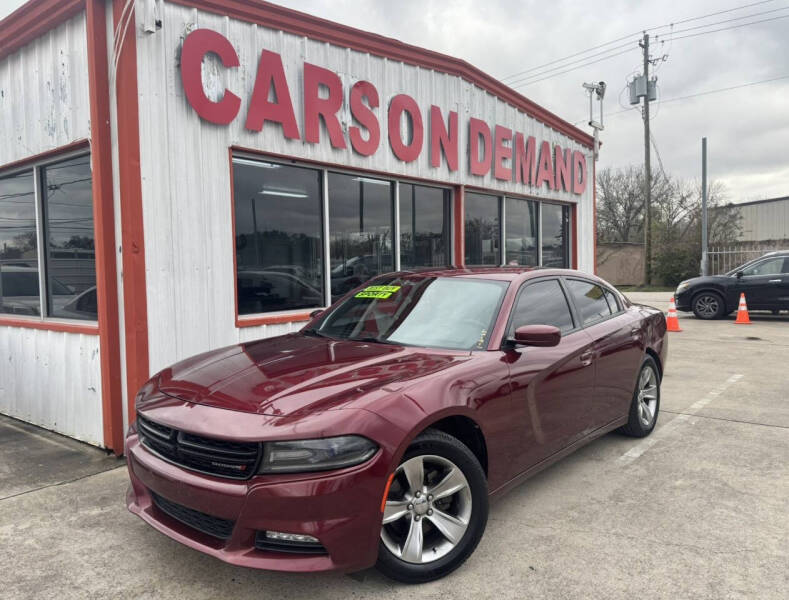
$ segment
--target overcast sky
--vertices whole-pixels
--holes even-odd
[[[753,0],[662,0],[658,2],[636,2],[625,0],[555,0],[551,2],[524,0],[281,0],[279,4],[458,57],[507,82],[506,77],[620,38],[626,38],[568,61],[607,51],[587,59],[587,63],[621,52],[622,54],[561,74],[557,73],[584,63],[547,65],[545,76],[557,75],[543,81],[513,86],[527,97],[583,128],[588,116],[588,101],[580,84],[585,81],[606,81],[604,144],[598,168],[643,164],[643,127],[639,111],[630,109],[625,89],[626,79],[641,70],[641,55],[637,43],[641,30],[675,23],[674,31],[700,27],[674,36],[686,35],[789,15],[789,0],[775,0],[757,3]],[[736,202],[789,195],[789,17],[670,42],[671,27],[653,30],[653,57],[668,56],[657,66],[659,104],[652,106],[652,132],[666,173],[683,178],[701,178],[701,137],[708,137],[709,176],[726,184],[729,200]],[[674,98],[785,76],[781,80],[693,98],[661,103]],[[0,0],[0,19],[24,2],[18,0]],[[751,4],[748,8],[683,23],[679,21]],[[653,170],[661,167],[653,151]],[[721,23],[750,14],[751,18]]]

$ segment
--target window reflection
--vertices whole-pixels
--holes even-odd
[[[531,266],[537,266],[539,262],[537,241],[538,231],[538,205],[535,201],[513,198],[506,198],[506,264],[510,265]]]
[[[91,183],[90,157],[86,155],[41,168],[41,187],[44,198],[43,209],[45,234],[47,241],[46,265],[48,314],[54,317],[97,320],[94,222]]]
[[[0,179],[0,313],[31,315],[40,315],[40,309],[35,199],[33,171],[31,170]]]
[[[324,305],[322,279],[321,174],[318,170],[277,164],[235,160],[234,165],[234,188],[238,313],[245,314],[316,307]]]
[[[394,269],[392,246],[393,212],[391,182],[355,175],[330,173],[328,179],[331,276],[332,300],[336,299],[374,276]]]
[[[440,267],[449,265],[451,261],[450,234],[450,190],[412,184],[399,183],[400,219],[400,243],[401,269],[408,269],[418,267]]]
[[[468,192],[464,196],[465,220],[465,264],[470,265],[498,265],[501,261],[499,242],[499,234],[500,222],[498,197]]]
[[[541,208],[542,240],[542,265],[547,267],[564,268],[569,267],[569,246],[568,242],[569,220],[569,207],[560,205],[542,203]]]

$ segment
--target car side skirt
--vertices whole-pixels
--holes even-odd
[[[572,444],[548,457],[489,493],[491,500],[497,500],[503,496],[513,488],[580,448],[600,437],[626,424],[629,416],[625,415],[608,424],[603,426]]]

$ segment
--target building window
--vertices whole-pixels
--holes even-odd
[[[333,301],[376,275],[394,270],[393,237],[393,195],[392,182],[356,175],[328,173],[330,252],[331,288]]]
[[[234,187],[238,315],[318,307],[324,305],[324,293],[322,272],[323,254],[322,213],[322,171],[318,170],[273,163],[236,160],[234,166]]]
[[[494,196],[466,192],[464,199],[465,225],[465,265],[499,265],[501,261],[499,238],[500,232],[500,202],[498,197]]]
[[[83,155],[74,158],[35,166],[31,169],[0,179],[0,313],[96,321],[97,315],[93,206],[91,184],[90,155]]]
[[[420,267],[443,267],[451,264],[450,191],[445,189],[406,183],[399,183],[400,245],[401,269],[408,269]]]
[[[565,268],[569,266],[569,246],[568,242],[569,232],[569,207],[555,204],[542,203],[540,208],[541,220],[542,266],[558,268]]]
[[[538,233],[538,203],[534,201],[507,197],[506,202],[506,216],[505,221],[506,243],[505,248],[506,252],[505,261],[507,265],[530,266],[539,266]]]

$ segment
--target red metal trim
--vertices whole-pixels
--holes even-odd
[[[454,221],[453,225],[454,231],[454,260],[453,264],[459,267],[465,266],[465,209],[464,197],[465,193],[464,186],[460,185],[455,187],[454,192],[453,217]]]
[[[35,155],[26,157],[22,159],[0,166],[0,174],[12,170],[23,168],[27,165],[33,165],[50,159],[54,159],[60,157],[64,154],[81,150],[87,150],[90,146],[90,141],[86,139],[82,139],[60,147],[45,151]]]
[[[98,325],[92,324],[68,323],[59,321],[47,320],[32,318],[5,316],[0,315],[0,326],[16,327],[52,331],[93,335],[99,335],[100,331]]]
[[[326,20],[301,12],[257,0],[169,0],[174,3],[283,31],[383,57],[461,77],[489,92],[534,118],[587,147],[593,147],[593,138],[589,135],[463,60]]]
[[[578,214],[577,205],[573,205],[571,211],[572,226],[574,230],[572,241],[572,246],[571,250],[572,254],[571,261],[572,259],[572,268],[578,270],[578,236],[580,229],[577,216]]]
[[[266,325],[301,322],[308,322],[311,318],[309,312],[295,312],[293,313],[277,314],[268,316],[236,317],[236,327],[240,328],[257,326],[262,325]],[[315,310],[319,308],[317,306]],[[236,311],[237,313],[237,304]]]
[[[129,29],[121,49],[116,76],[118,159],[122,221],[122,246],[126,379],[129,421],[135,418],[134,399],[138,390],[149,377],[148,328],[144,236],[140,163],[139,109],[138,102],[135,10],[132,5]],[[113,0],[113,22],[116,29],[125,4],[125,0]]]
[[[86,0],[30,0],[0,22],[0,60],[64,22],[83,10]]]
[[[100,343],[101,380],[104,445],[119,455],[123,453],[123,419],[118,294],[115,246],[115,227],[111,148],[109,90],[105,0],[87,0],[86,9],[91,131],[92,192],[93,198],[98,316]]]

